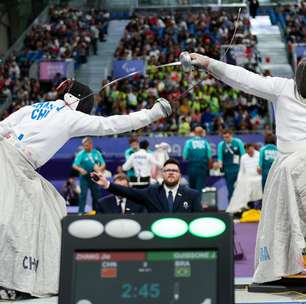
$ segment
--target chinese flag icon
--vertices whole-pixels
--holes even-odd
[[[117,268],[113,267],[111,268],[102,268],[100,271],[101,278],[116,278],[117,276]]]

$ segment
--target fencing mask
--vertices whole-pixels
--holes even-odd
[[[63,95],[63,99],[68,106],[73,109],[87,114],[91,113],[94,103],[94,98],[92,90],[87,86],[77,81],[73,80],[66,80],[57,87],[57,91],[59,95]]]
[[[305,104],[306,102],[306,58],[305,56],[298,64],[295,76],[295,83],[296,89],[300,97]]]

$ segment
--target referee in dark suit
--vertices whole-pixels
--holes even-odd
[[[155,184],[143,189],[138,189],[130,188],[111,183],[101,174],[98,175],[100,179],[96,182],[105,189],[114,194],[123,197],[125,197],[141,205],[146,207],[148,212],[161,212],[165,213],[174,212],[186,213],[203,211],[200,201],[201,197],[199,192],[186,186],[181,186],[180,183],[181,176],[179,162],[174,159],[170,159],[165,162],[162,170],[163,182],[162,184]]]
[[[112,194],[103,197],[99,199],[96,208],[97,215],[99,213],[110,213],[123,214],[140,213],[145,212],[145,207],[141,205],[135,203],[130,200],[126,199],[125,197],[117,196],[116,196]],[[123,174],[119,174],[114,177],[113,182],[114,184],[123,186],[128,187],[129,185],[129,181],[127,176]]]

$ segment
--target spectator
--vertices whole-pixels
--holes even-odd
[[[273,163],[276,158],[278,153],[276,145],[276,141],[275,137],[273,133],[267,133],[265,137],[265,145],[260,149],[259,156],[258,173],[262,175],[262,191],[264,191],[265,184],[268,176],[268,174]]]
[[[229,205],[226,211],[230,213],[238,213],[248,208],[248,203],[257,201],[262,199],[261,178],[257,171],[258,164],[259,158],[259,152],[255,150],[254,145],[252,144],[246,144],[246,151],[247,153],[241,156],[240,167],[235,189]]]
[[[255,18],[257,13],[258,7],[259,9],[259,4],[258,0],[248,0],[249,2],[249,11],[252,18]]]
[[[203,128],[198,126],[194,131],[194,137],[186,141],[183,151],[183,158],[187,161],[188,165],[188,169],[189,185],[192,188],[197,190],[201,192],[206,185],[206,180],[209,174],[209,170],[211,166],[211,149],[208,141],[204,139],[206,133]]]
[[[103,197],[98,200],[97,209],[96,208],[97,213],[114,213],[121,214],[140,213],[145,212],[145,208],[142,205],[136,204],[132,201],[124,197],[112,195],[108,195],[108,196]],[[114,176],[113,182],[114,184],[123,186],[128,187],[129,185],[129,181],[127,176],[123,174],[119,174]]]
[[[132,200],[136,203],[140,204],[146,207],[149,213],[152,212],[156,213],[157,212],[167,213],[184,212],[202,212],[202,207],[200,201],[200,193],[187,187],[180,185],[181,174],[180,173],[180,166],[177,160],[170,159],[166,161],[163,167],[163,183],[149,186],[149,187],[142,189],[135,189],[109,183],[105,177],[101,174],[98,174],[100,178],[97,182],[98,184],[112,193]]]
[[[178,131],[179,135],[188,135],[190,132],[190,125],[186,117],[182,117],[181,123]]]
[[[240,160],[241,156],[245,154],[245,150],[242,142],[240,139],[233,137],[233,134],[231,130],[223,130],[223,139],[218,145],[218,159],[220,167],[222,168],[224,173],[228,191],[228,198],[230,202],[234,189],[234,185],[237,179],[238,174],[240,165]]]
[[[79,214],[83,214],[85,212],[85,208],[87,196],[88,189],[90,189],[92,197],[92,209],[96,211],[96,207],[99,196],[99,191],[97,185],[91,180],[90,175],[93,172],[102,172],[105,168],[105,162],[103,158],[101,153],[97,150],[93,148],[92,138],[87,137],[82,140],[83,150],[79,152],[76,156],[72,167],[80,173],[80,184],[81,190],[79,204]]]

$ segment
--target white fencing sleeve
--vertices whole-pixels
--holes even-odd
[[[265,77],[261,75],[251,72],[241,67],[228,64],[217,60],[211,59],[209,64],[208,69],[213,76],[222,81],[233,88],[238,89],[247,93],[274,102],[280,96],[282,91],[285,87],[287,82],[290,81],[289,79],[277,77]]]
[[[115,115],[107,117],[97,116],[93,116],[85,114],[81,112],[75,111],[67,111],[67,117],[66,115],[67,122],[70,126],[70,135],[71,137],[92,135],[90,136],[100,136],[118,134],[123,133],[141,128],[148,125],[153,122],[161,118],[165,117],[165,114],[160,103],[156,103],[150,110],[145,109],[140,111],[134,112],[127,115]]]

